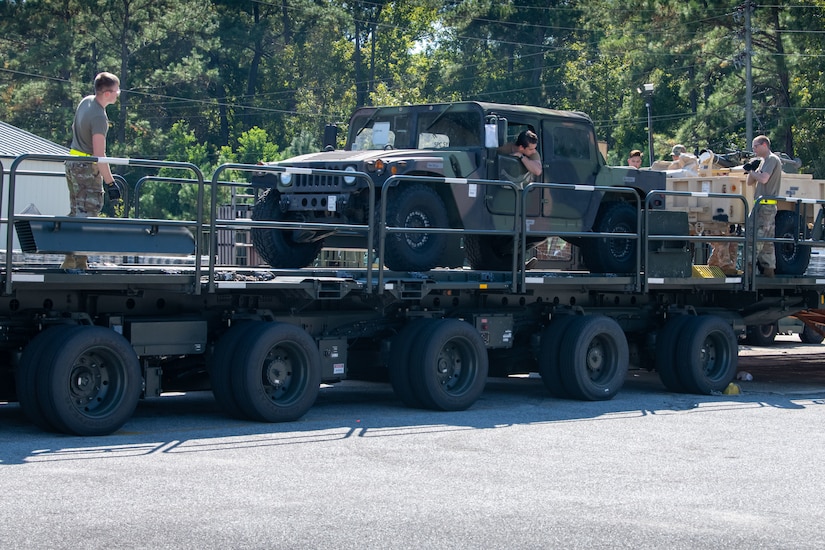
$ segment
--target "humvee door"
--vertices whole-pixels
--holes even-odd
[[[594,185],[599,166],[597,145],[591,128],[573,123],[554,120],[545,120],[542,124],[542,131],[540,143],[543,162],[542,181],[550,183],[559,183],[579,185]],[[569,219],[579,219],[586,218],[594,203],[598,205],[601,199],[601,193],[597,193],[553,188],[543,189],[541,216],[546,217]]]

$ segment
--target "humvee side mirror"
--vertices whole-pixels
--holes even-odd
[[[501,118],[501,116],[498,120],[498,146],[502,146],[507,143],[508,127],[508,122],[506,118]]]
[[[334,150],[337,142],[338,127],[334,124],[326,124],[324,130],[324,136],[323,138],[324,150],[329,151]]]

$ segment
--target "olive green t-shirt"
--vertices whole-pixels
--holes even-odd
[[[781,159],[775,154],[771,153],[769,156],[762,160],[758,170],[770,174],[768,181],[765,184],[757,183],[755,190],[755,196],[779,196],[782,170],[781,167]]]
[[[91,95],[84,98],[78,105],[72,127],[73,133],[71,148],[88,154],[93,156],[93,145],[92,136],[95,134],[101,134],[105,137],[108,131],[109,123],[105,108],[95,101],[95,95]]]

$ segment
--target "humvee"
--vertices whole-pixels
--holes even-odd
[[[573,189],[533,186],[525,203],[528,231],[545,235],[527,238],[533,244],[551,232],[636,233],[637,213],[643,197],[651,190],[666,188],[663,173],[608,166],[600,153],[592,120],[584,113],[525,106],[468,101],[451,103],[359,108],[350,119],[345,148],[338,151],[328,144],[326,150],[272,163],[282,167],[338,171],[319,173],[309,170],[259,172],[252,177],[252,185],[265,188],[253,209],[254,220],[291,221],[329,224],[329,230],[253,228],[252,242],[263,259],[273,267],[295,268],[310,265],[323,246],[367,248],[366,237],[341,241],[347,235],[335,225],[370,223],[369,187],[362,173],[372,178],[379,202],[383,184],[391,176],[429,176],[388,186],[386,226],[418,228],[454,228],[467,230],[463,237],[467,263],[476,270],[509,270],[513,264],[513,236],[473,235],[470,231],[512,227],[517,192],[503,184],[459,185],[442,178],[513,182],[520,187],[529,182],[529,175],[517,157],[500,154],[497,149],[528,128],[537,134],[543,171],[540,182],[634,188],[637,193],[585,192]],[[388,232],[384,260],[386,267],[396,271],[425,271],[438,266],[453,267],[450,242],[456,233]],[[625,273],[635,270],[635,243],[630,239],[586,238],[578,237],[568,239],[581,248],[583,261],[590,271]]]

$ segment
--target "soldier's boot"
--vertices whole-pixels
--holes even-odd
[[[711,242],[711,253],[706,265],[710,266],[715,266],[720,268],[726,276],[736,275],[735,263],[730,259],[728,243],[724,242]]]
[[[75,258],[75,269],[82,270],[88,270],[88,265],[87,256],[77,255]]]
[[[72,254],[66,254],[64,259],[60,266],[60,269],[76,269],[76,257]]]
[[[735,242],[729,242],[728,245],[728,255],[732,264],[734,265],[737,263],[738,259],[739,247],[739,243]]]

